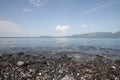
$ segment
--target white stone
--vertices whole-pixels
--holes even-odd
[[[22,61],[18,61],[17,64],[19,66],[21,66],[25,63]]]
[[[63,73],[63,70],[59,70],[59,73]]]
[[[117,67],[113,66],[111,67],[114,69]]]
[[[77,75],[80,75],[78,72]]]
[[[60,79],[61,80],[77,80],[72,77],[67,76],[69,75],[64,75],[66,76]]]
[[[43,74],[40,73],[37,75],[41,76]]]

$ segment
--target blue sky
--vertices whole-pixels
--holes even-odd
[[[44,35],[59,36],[71,35],[76,34],[80,34],[92,32],[113,32],[120,31],[120,0],[0,0],[0,36],[4,37],[17,36],[40,36]]]

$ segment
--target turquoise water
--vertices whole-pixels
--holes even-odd
[[[44,51],[57,52],[67,51],[72,52],[81,52],[79,51],[90,53],[119,53],[120,51],[120,38],[0,38],[0,53],[11,52],[17,52],[22,51],[32,53],[32,52],[37,53]]]

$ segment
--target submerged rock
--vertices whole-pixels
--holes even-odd
[[[37,56],[41,59],[45,59],[45,55],[41,54],[40,54]]]
[[[19,51],[18,56],[22,56],[26,54],[24,52],[20,52]]]
[[[120,60],[117,59],[116,61],[115,59],[115,63],[120,65]]]

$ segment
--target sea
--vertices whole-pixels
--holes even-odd
[[[9,53],[15,53],[24,52],[30,54],[36,54],[43,53],[54,54],[62,52],[70,52],[72,53],[79,52],[77,53],[81,52],[91,54],[120,54],[120,38],[41,38],[26,37],[22,38],[0,38],[0,54]]]

